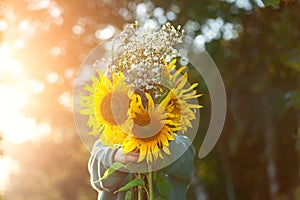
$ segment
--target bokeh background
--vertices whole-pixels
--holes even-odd
[[[125,23],[130,23],[137,19],[148,26],[157,27],[169,21],[175,25],[183,25],[187,35],[193,37],[195,43],[204,47],[218,66],[225,84],[228,101],[227,117],[221,138],[211,153],[203,159],[195,158],[195,176],[188,191],[188,199],[207,200],[227,199],[232,200],[300,200],[300,168],[299,164],[300,134],[300,1],[258,0],[154,0],[150,1],[108,0],[0,0],[0,9],[0,199],[13,200],[96,200],[96,192],[90,187],[87,163],[90,154],[83,146],[77,134],[72,115],[72,96],[73,84],[80,66],[90,51],[103,41],[109,40],[122,29]],[[210,118],[209,94],[203,82],[198,89],[205,94],[200,101],[205,106],[202,110],[200,128],[194,144],[198,153]],[[191,77],[197,82],[197,77]]]

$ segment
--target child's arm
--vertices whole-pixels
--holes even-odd
[[[167,173],[176,178],[177,179],[184,181],[188,183],[190,182],[193,176],[194,170],[194,161],[195,151],[192,144],[191,140],[185,136],[177,135],[174,140],[170,142],[170,146],[169,147],[171,152],[171,156],[174,158],[178,158],[177,160],[173,162],[170,166],[167,167]]]
[[[182,199],[182,200],[186,199],[186,193],[189,185],[194,175],[194,158],[195,152],[190,140],[186,137],[180,136],[176,136],[174,141],[170,142],[170,146],[171,156],[173,153],[173,156],[177,154],[181,155],[178,159],[169,166],[166,169],[166,173],[168,174],[168,178],[171,184],[171,188],[172,192],[170,194],[170,199]]]
[[[97,140],[94,145],[92,150],[92,154],[89,161],[88,165],[88,169],[90,174],[90,179],[92,187],[98,191],[104,190],[108,192],[114,192],[120,185],[122,183],[124,179],[127,175],[127,173],[120,171],[116,171],[112,174],[106,179],[102,181],[98,181],[103,175],[106,170],[112,165],[114,161],[114,157],[119,149],[111,149],[111,148],[107,146],[103,146],[100,141],[101,140]]]

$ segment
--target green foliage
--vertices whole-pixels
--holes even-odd
[[[128,190],[134,187],[139,186],[145,186],[145,183],[142,179],[136,178],[134,179],[127,183],[127,184],[116,191],[115,192],[115,193]]]
[[[299,186],[295,188],[293,194],[294,192],[294,198],[295,200],[299,200],[300,198],[300,186]]]
[[[266,7],[267,6],[271,6],[278,5],[280,2],[280,0],[262,0]]]
[[[125,200],[132,200],[132,193],[129,189],[129,191],[127,191],[125,196]]]
[[[111,167],[106,170],[103,176],[104,177],[102,177],[97,181],[95,182],[98,182],[106,179],[114,172],[118,170],[123,167],[125,167],[125,165],[119,162],[114,162],[116,163],[113,163]]]
[[[169,92],[170,91],[166,92],[159,97],[155,99],[155,103],[159,104],[160,103],[166,98]]]
[[[167,200],[170,199],[165,197],[159,196],[158,196],[154,198],[156,199],[154,200]]]

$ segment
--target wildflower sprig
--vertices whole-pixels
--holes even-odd
[[[165,60],[169,61],[178,56],[178,52],[173,46],[182,42],[184,31],[179,25],[176,30],[176,28],[169,23],[168,23],[158,30],[154,30],[149,28],[141,28],[138,23],[126,26],[124,30],[120,34],[119,38],[122,42],[122,46],[114,52],[115,57],[109,65],[110,73],[117,71],[126,72],[126,81],[134,84],[138,88],[145,90],[150,90],[155,88],[155,85],[162,84],[161,81],[166,78],[164,76],[166,72],[165,64]]]

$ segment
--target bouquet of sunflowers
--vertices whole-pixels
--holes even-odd
[[[192,125],[191,121],[196,118],[196,112],[201,106],[196,103],[191,103],[190,99],[196,99],[202,94],[197,94],[195,88],[198,84],[189,85],[187,80],[188,78],[186,66],[176,66],[177,59],[179,54],[174,45],[181,43],[184,35],[184,30],[179,26],[176,28],[168,23],[158,30],[153,30],[149,28],[143,28],[139,27],[138,22],[125,27],[118,37],[121,44],[118,49],[112,48],[111,60],[106,63],[107,69],[105,73],[99,71],[97,75],[91,77],[92,84],[86,84],[85,89],[90,94],[81,97],[80,103],[83,108],[79,114],[88,115],[87,125],[92,128],[91,134],[100,134],[100,140],[102,144],[114,148],[122,148],[124,153],[135,152],[139,154],[138,164],[143,163],[148,166],[147,173],[136,172],[134,179],[118,191],[128,190],[133,187],[139,187],[138,199],[140,199],[141,191],[145,189],[148,199],[154,199],[153,186],[153,168],[159,160],[164,160],[167,155],[172,154],[169,148],[169,144],[174,138],[176,134],[180,133],[184,134]],[[105,179],[112,173],[122,167],[128,167],[120,163],[116,163],[109,168],[101,179]],[[147,179],[147,184],[145,184],[145,179]]]

